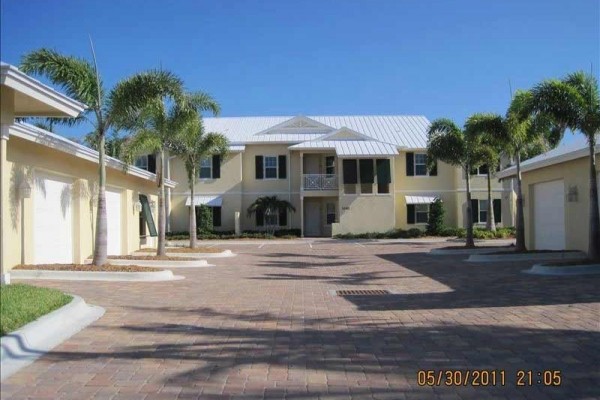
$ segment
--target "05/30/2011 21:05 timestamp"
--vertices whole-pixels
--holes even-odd
[[[417,373],[417,384],[420,386],[504,386],[513,384],[518,387],[533,386],[560,386],[562,383],[562,375],[560,370],[517,370],[514,374],[508,373],[504,370],[419,370]]]

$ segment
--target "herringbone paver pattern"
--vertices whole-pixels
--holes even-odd
[[[2,399],[46,398],[51,399],[318,399],[583,399],[600,398],[600,277],[594,276],[560,278],[532,276],[520,273],[528,264],[466,264],[462,257],[426,255],[432,245],[416,244],[356,243],[319,240],[311,244],[299,242],[284,245],[254,244],[226,246],[241,254],[237,258],[215,259],[216,268],[177,270],[186,280],[156,283],[34,282],[83,296],[87,302],[107,308],[103,318],[2,383]],[[505,386],[426,386],[418,386],[417,370],[468,370],[506,370]],[[331,291],[339,289],[389,289],[392,295],[336,297]],[[547,387],[537,384],[537,371],[561,370],[562,386]],[[532,386],[516,387],[517,370],[533,370]]]

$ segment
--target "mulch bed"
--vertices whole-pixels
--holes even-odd
[[[461,246],[450,246],[438,248],[438,249],[443,250],[455,250],[476,249],[489,249],[487,248],[494,249],[509,249],[515,246],[480,246],[468,247],[464,245]],[[503,255],[506,252],[502,252]],[[493,253],[487,253],[490,254],[495,254]]]
[[[168,247],[165,252],[172,253],[221,253],[222,251],[221,249],[213,247],[197,247],[193,248],[187,247]],[[135,252],[137,253],[141,253],[156,252],[156,249],[152,249],[142,249]]]
[[[108,256],[109,259],[130,260],[134,261],[137,260],[149,261],[153,260],[170,261],[190,261],[190,259],[185,257],[173,257],[167,256],[145,255],[137,254],[135,255]]]
[[[145,267],[134,265],[116,265],[106,264],[101,266],[97,266],[90,264],[39,264],[35,265],[18,265],[13,268],[17,270],[38,270],[61,271],[95,272],[152,272],[163,271],[159,268],[149,267]]]
[[[554,250],[526,250],[524,251],[500,252],[495,252],[487,253],[487,255],[502,254],[502,255],[509,254],[534,254],[555,253],[579,253],[576,251]]]

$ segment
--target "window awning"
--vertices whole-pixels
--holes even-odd
[[[211,207],[218,207],[222,206],[222,198],[223,197],[219,196],[194,195],[194,205],[198,206],[201,205],[205,205]],[[186,202],[186,206],[191,206],[192,202],[191,196],[188,196]]]
[[[434,202],[438,197],[434,196],[405,196],[406,205],[407,204],[430,204]]]

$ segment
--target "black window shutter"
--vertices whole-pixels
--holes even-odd
[[[220,177],[221,155],[213,155],[212,158],[212,178],[215,179],[221,178]]]
[[[406,155],[406,175],[409,176],[414,176],[414,153],[412,152],[407,152]]]
[[[279,174],[278,178],[281,179],[286,179],[287,175],[287,168],[286,155],[279,155],[278,158],[278,168]]]
[[[413,204],[407,204],[407,224],[414,224],[415,222],[415,205]]]
[[[374,183],[374,167],[372,159],[359,159],[360,178],[360,182],[366,184],[370,184]]]
[[[471,199],[471,205],[472,217],[473,223],[478,223],[479,221],[479,200],[475,199]]]
[[[429,171],[429,175],[432,176],[437,176],[438,172],[438,164],[436,160],[435,163],[431,169]]]
[[[279,226],[287,226],[287,208],[281,208],[279,211]]]
[[[263,156],[259,155],[255,156],[255,178],[258,179],[263,179]]]
[[[216,227],[220,227],[221,225],[221,214],[222,208],[220,207],[212,207],[212,216],[213,226]]]
[[[391,183],[390,159],[376,159],[377,179],[377,184],[382,185]]]
[[[495,223],[501,223],[502,221],[502,214],[501,199],[494,199],[493,202],[493,207],[494,217]]]
[[[357,159],[343,159],[343,184],[354,184],[358,183],[357,174]]]
[[[152,214],[148,199],[146,195],[139,194],[139,199],[142,205],[142,211],[143,217],[148,227],[150,232],[150,236],[155,237],[157,236],[157,231]]]
[[[482,174],[487,174],[489,169],[487,165],[483,164],[485,165],[480,166],[479,168],[479,172]]]
[[[153,154],[151,154],[147,156],[148,160],[148,167],[147,167],[149,172],[156,173],[156,156]]]
[[[259,209],[260,210],[256,210],[256,225],[257,227],[261,227],[264,226],[264,215],[263,211]]]

